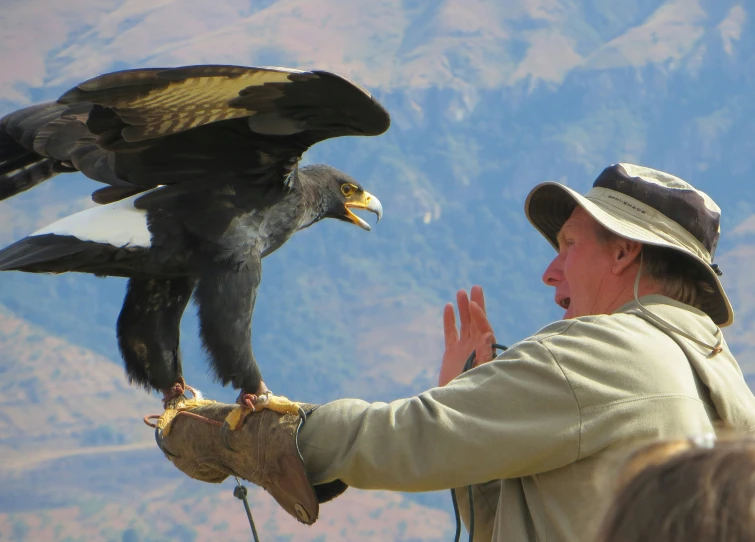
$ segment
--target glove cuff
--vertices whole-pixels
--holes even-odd
[[[349,486],[339,479],[326,483],[313,485],[313,487],[317,501],[321,504],[334,499],[342,494],[347,490]],[[301,428],[304,424],[311,413],[315,411],[321,405],[307,404],[301,405],[304,416],[297,429],[296,436],[296,446],[303,465],[303,458],[299,449],[298,439]]]

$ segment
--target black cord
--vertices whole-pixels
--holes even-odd
[[[469,506],[469,541],[473,542],[474,536],[474,528],[475,520],[473,498],[473,485],[467,486]],[[457,500],[455,490],[451,489],[452,502],[455,516],[456,528],[454,542],[459,542],[461,534],[461,519]],[[462,370],[462,374],[473,368],[476,353],[474,350],[467,360]],[[507,346],[495,343],[491,345],[494,356],[497,350],[508,350]]]
[[[252,531],[254,542],[259,542],[258,536],[249,505],[247,499],[247,490],[245,486],[241,485],[239,478],[235,477],[237,485],[234,489],[233,493],[234,497],[235,497],[243,501],[243,502],[250,526]]]
[[[451,489],[451,494],[454,513],[455,519],[456,529],[454,538],[454,542],[459,542],[461,533],[461,521],[459,509],[455,491],[454,489]]]
[[[473,503],[473,485],[467,486],[468,494],[469,505],[470,515],[469,540],[471,542],[473,542],[474,538],[475,516],[474,508]]]
[[[477,352],[473,351],[467,360],[462,370],[462,374],[466,372],[473,367],[474,362],[476,353]],[[491,346],[493,350],[493,353],[495,356],[496,350],[502,350],[504,351],[508,349],[508,347],[494,342]]]
[[[242,500],[252,532],[254,542],[259,542],[259,539],[254,522],[249,504],[247,498],[247,491],[246,487],[242,485],[238,477],[234,477],[236,481],[237,485],[234,489],[233,494],[237,499]],[[301,418],[300,425],[301,426],[307,418],[307,413],[299,406],[299,414]],[[160,444],[159,440],[157,444]]]
[[[456,526],[456,529],[454,538],[454,542],[459,542],[461,534],[461,521],[457,498],[454,489],[451,489],[452,502],[453,506]],[[467,488],[468,494],[468,499],[470,503],[470,521],[469,540],[473,542],[474,532],[474,509],[472,505],[473,501],[473,488],[470,484]]]

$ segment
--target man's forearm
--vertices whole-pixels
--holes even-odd
[[[468,372],[444,387],[432,389],[418,396],[389,403],[369,403],[353,399],[340,400],[320,406],[305,423],[300,433],[299,444],[308,473],[315,484],[340,479],[350,486],[366,489],[387,489],[405,491],[430,491],[462,486],[494,479],[522,476],[555,468],[576,460],[579,442],[579,412],[572,390],[556,365],[533,359],[520,359],[491,362]],[[533,381],[549,391],[547,401],[532,393]]]

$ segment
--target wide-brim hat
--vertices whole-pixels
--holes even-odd
[[[720,328],[733,323],[734,313],[719,277],[721,270],[712,262],[720,234],[720,209],[710,197],[679,178],[662,171],[626,163],[619,163],[606,168],[597,178],[591,190],[584,196],[557,182],[545,182],[538,185],[528,195],[525,205],[526,216],[536,229],[558,250],[557,235],[577,204],[608,230],[622,237],[651,245],[669,248],[686,256],[690,263],[690,273],[710,283],[713,292],[702,292],[701,308]]]

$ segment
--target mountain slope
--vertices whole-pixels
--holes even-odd
[[[211,62],[331,69],[362,83],[384,103],[392,115],[392,129],[378,138],[345,138],[321,143],[305,155],[304,163],[328,163],[351,174],[384,203],[385,217],[368,233],[328,220],[298,234],[280,251],[266,258],[254,320],[254,350],[272,390],[293,398],[317,403],[345,396],[385,401],[421,391],[434,384],[442,350],[441,310],[457,289],[482,284],[498,341],[509,345],[563,314],[539,277],[554,253],[526,221],[522,209],[527,192],[538,182],[555,179],[583,192],[606,165],[621,161],[640,163],[679,175],[709,193],[724,209],[718,258],[738,321],[724,333],[750,381],[755,381],[755,305],[750,286],[755,209],[752,179],[755,174],[755,68],[755,9],[738,0],[625,0],[509,0],[502,2],[447,0],[385,0],[348,4],[335,0],[218,0],[210,5],[196,0],[123,1],[77,0],[53,5],[43,0],[11,0],[0,19],[0,113],[59,95],[76,82],[112,69]],[[53,336],[110,360],[113,398],[107,408],[127,408],[127,416],[101,425],[123,424],[126,441],[83,442],[95,395],[59,439],[66,456],[48,463],[22,462],[57,449],[56,439],[44,440],[47,410],[4,417],[2,449],[20,461],[14,471],[64,487],[70,478],[58,466],[69,465],[71,476],[82,476],[94,449],[108,450],[105,456],[153,470],[157,485],[164,483],[159,453],[130,449],[152,437],[126,422],[146,413],[132,406],[149,397],[141,391],[118,390],[115,380],[121,377],[114,328],[124,291],[124,280],[77,275],[43,276],[8,273],[0,275],[0,301],[15,319],[26,320],[46,342]],[[0,242],[12,242],[64,214],[86,207],[95,184],[77,175],[64,175],[0,205]],[[236,394],[209,381],[192,308],[181,326],[187,380],[214,398],[231,401]],[[434,509],[448,514],[446,494],[392,496],[392,506],[420,506],[430,519]],[[39,385],[48,393],[57,393],[38,378],[17,371],[7,392],[30,406]],[[44,515],[32,506],[46,502],[37,491],[22,515],[29,526]],[[106,382],[81,382],[74,371],[70,386],[87,395]],[[34,350],[34,342],[8,340],[22,360]],[[28,438],[14,432],[23,425],[23,414],[41,431]],[[184,517],[180,507],[149,500],[168,517]],[[81,477],[81,489],[100,486],[96,477]],[[397,531],[382,531],[383,539],[401,538]],[[102,474],[115,459],[101,460]],[[198,540],[211,535],[197,526]]]
[[[152,430],[141,421],[145,414],[161,412],[158,399],[126,385],[121,366],[94,353],[51,336],[0,307],[0,376],[0,457],[0,539],[19,540],[63,539],[110,540],[174,540],[176,536],[189,540],[209,540],[219,536],[226,540],[248,540],[249,529],[242,504],[233,497],[232,479],[219,486],[191,480],[172,466],[156,448]],[[447,540],[452,522],[446,511],[424,506],[395,493],[348,490],[344,496],[322,507],[321,520],[309,529],[287,516],[265,492],[251,485],[250,501],[258,528],[265,538],[304,540],[397,540],[402,539]]]

